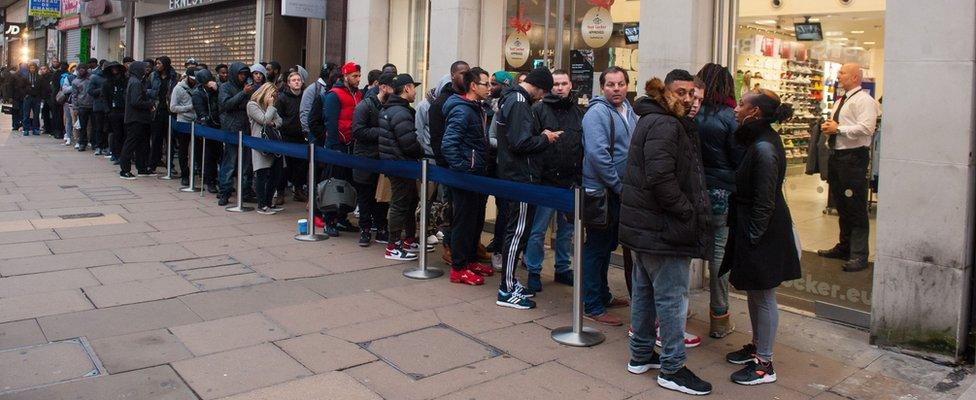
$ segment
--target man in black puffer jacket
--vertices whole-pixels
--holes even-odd
[[[394,74],[390,73],[382,73],[378,79],[378,84],[375,91],[369,91],[361,102],[355,107],[351,126],[354,143],[353,155],[376,159],[380,159],[379,140],[385,130],[379,126],[379,117],[383,105],[393,92],[392,86]],[[353,183],[356,189],[359,212],[359,225],[362,233],[358,244],[362,247],[368,246],[372,240],[371,228],[377,228],[376,242],[386,244],[389,240],[389,234],[387,230],[387,215],[389,204],[377,202],[375,194],[377,190],[379,174],[363,170],[353,170]]]
[[[197,85],[191,93],[191,95],[198,124],[211,128],[221,129],[218,99],[218,85],[213,74],[208,69],[201,69],[196,72]],[[218,165],[223,152],[223,142],[206,138],[206,148],[203,165],[204,173],[203,180],[208,192],[215,194],[219,193],[218,182]]]
[[[380,114],[379,126],[384,130],[379,138],[379,157],[384,160],[420,160],[424,155],[423,149],[417,139],[415,121],[415,110],[409,105],[415,100],[417,82],[408,74],[400,74],[393,78],[392,86],[395,92],[387,99]],[[385,258],[395,260],[412,260],[418,257],[419,248],[414,237],[416,233],[416,222],[414,215],[419,201],[416,180],[390,176],[392,194],[388,219],[390,238],[386,248]]]
[[[477,67],[463,74],[461,90],[463,94],[455,95],[448,99],[443,110],[447,117],[447,123],[442,143],[443,155],[452,170],[482,176],[487,175],[488,159],[490,152],[490,145],[487,133],[486,118],[482,103],[489,95],[489,75],[485,70]],[[450,188],[453,208],[451,238],[451,282],[472,285],[480,285],[484,283],[483,276],[491,276],[495,271],[489,266],[479,263],[477,251],[484,224],[487,197],[483,194],[456,188]]]
[[[711,235],[708,224],[710,211],[700,154],[700,145],[691,120],[686,117],[688,110],[679,98],[671,93],[694,91],[693,78],[684,70],[675,70],[668,74],[666,85],[656,78],[647,83],[647,96],[636,103],[635,112],[641,116],[632,137],[623,184],[619,234],[620,243],[634,251],[631,315],[633,335],[631,339],[631,366],[637,368],[648,363],[657,363],[662,366],[658,381],[663,387],[689,394],[709,394],[712,385],[700,379],[685,366],[686,359],[684,338],[688,301],[690,263],[693,258],[708,259]],[[656,335],[663,344],[660,362],[654,350]],[[655,335],[655,319],[659,321],[660,333]]]
[[[105,123],[106,129],[109,133],[109,145],[113,163],[117,163],[125,140],[124,122],[126,78],[125,68],[120,64],[116,62],[109,62],[104,66],[102,74],[106,81],[102,86],[102,93],[101,97],[105,99],[107,111]]]
[[[279,129],[283,140],[289,143],[293,143],[307,145],[307,141],[300,122],[300,107],[304,78],[300,72],[293,72],[281,77],[282,84],[275,105],[278,113],[282,120],[282,125]],[[287,181],[292,183],[294,193],[293,200],[297,202],[307,202],[306,192],[303,188],[307,179],[307,168],[308,162],[299,158],[285,156],[285,178],[281,179],[276,189],[278,193],[278,200],[283,202]]]
[[[131,161],[134,156],[138,174],[142,176],[154,175],[148,169],[150,125],[156,102],[147,92],[147,83],[145,78],[151,66],[144,62],[134,62],[130,65],[128,82],[124,92],[125,96],[124,121],[126,136],[119,162],[121,179],[136,179],[131,173]]]
[[[219,86],[218,97],[220,116],[221,129],[226,131],[235,132],[241,131],[244,136],[250,136],[250,124],[246,111],[246,107],[251,95],[257,89],[251,82],[251,72],[247,66],[239,61],[230,65],[228,70],[229,76],[228,81]],[[234,174],[237,164],[237,146],[225,146],[219,173],[220,192],[218,198],[218,205],[227,205],[229,197],[234,189]],[[242,163],[243,167],[242,188],[244,196],[248,200],[257,200],[251,185],[253,173],[251,167],[251,152],[243,151]]]

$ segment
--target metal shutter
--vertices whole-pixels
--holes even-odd
[[[66,32],[65,57],[68,63],[75,63],[79,62],[80,46],[80,29],[75,29]]]
[[[233,2],[198,7],[188,10],[147,18],[145,25],[145,57],[152,58],[165,55],[171,58],[174,66],[182,66],[186,59],[192,57],[211,66],[236,61],[241,61],[250,64],[254,59],[256,6],[254,0],[245,0],[241,2]]]

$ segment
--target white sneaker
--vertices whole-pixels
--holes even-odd
[[[64,146],[70,146],[72,145],[71,140],[70,138],[65,138],[64,141]]]
[[[492,267],[496,272],[500,272],[503,271],[503,267],[502,262],[503,262],[503,258],[502,254],[495,252],[497,253],[492,253],[492,256],[491,261]]]
[[[437,237],[436,235],[429,235],[427,239],[427,244],[432,245],[436,245],[440,243],[440,241]]]

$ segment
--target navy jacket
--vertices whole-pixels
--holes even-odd
[[[695,117],[701,142],[701,151],[707,189],[722,189],[735,192],[735,172],[741,161],[744,154],[744,148],[734,140],[734,133],[738,126],[732,107],[722,104],[703,104],[700,111]]]
[[[481,102],[470,101],[461,95],[457,94],[447,99],[443,108],[443,114],[447,117],[442,142],[442,155],[452,170],[486,176],[490,145],[487,137],[486,118]]]

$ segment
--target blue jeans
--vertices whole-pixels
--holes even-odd
[[[25,135],[31,132],[37,132],[40,126],[40,99],[37,99],[31,96],[26,96],[23,101],[21,109],[22,113],[22,124]]]
[[[607,229],[597,229],[587,228],[583,248],[583,260],[582,283],[584,307],[584,312],[589,315],[603,315],[606,311],[606,306],[613,298],[608,285],[607,276],[612,252],[618,247],[618,240],[620,201],[619,195],[610,194],[608,204],[609,224]]]
[[[554,269],[556,273],[571,271],[571,256],[573,241],[573,224],[567,220],[569,213],[557,212],[553,208],[537,207],[524,256],[524,260],[529,273],[540,274],[545,254],[544,246],[545,234],[554,213],[557,214],[556,223],[556,234],[554,247],[555,255],[555,264]]]
[[[234,145],[227,144],[224,147],[222,160],[218,170],[219,178],[219,191],[221,196],[228,197],[233,190],[236,183],[236,177],[235,173],[237,165],[237,156],[238,148]],[[252,176],[251,151],[245,148],[243,152],[243,157],[242,164],[244,169],[242,179],[242,188],[238,188],[244,196],[252,192],[251,187]]]
[[[729,306],[728,301],[729,279],[729,273],[719,277],[719,273],[724,257],[726,244],[728,239],[729,229],[727,225],[728,214],[711,215],[710,222],[715,228],[714,237],[714,251],[713,256],[708,265],[709,271],[710,309],[714,315],[722,315],[727,314]]]
[[[684,335],[688,304],[688,292],[690,280],[690,258],[680,257],[659,256],[633,251],[634,265],[632,274],[633,290],[631,301],[631,324],[634,335],[630,339],[631,358],[636,361],[650,361],[655,345],[655,320],[659,321],[662,350],[661,358],[662,366],[662,373],[673,374],[685,366],[686,358]]]

